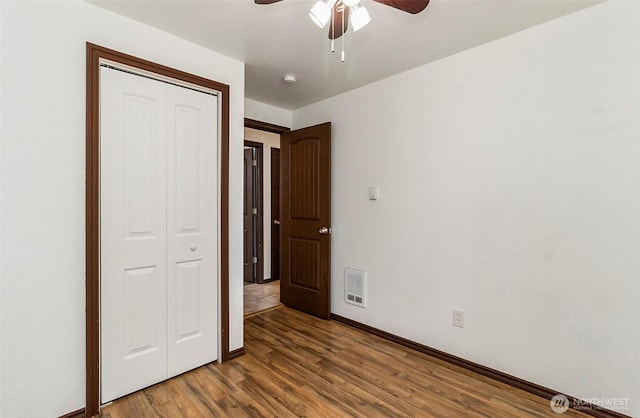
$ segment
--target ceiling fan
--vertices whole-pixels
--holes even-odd
[[[364,6],[360,4],[360,0],[318,0],[309,12],[311,18],[319,27],[324,28],[330,20],[332,23],[329,28],[329,38],[333,40],[342,36],[346,32],[350,20],[354,32],[360,29],[370,22],[370,17]],[[427,6],[430,0],[372,0],[411,14],[417,14],[424,10]],[[254,0],[256,4],[265,5],[275,3],[282,0]]]

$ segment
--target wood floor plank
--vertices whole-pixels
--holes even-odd
[[[188,407],[190,402],[186,398],[182,397],[176,402],[168,389],[168,385],[155,385],[145,391],[147,399],[158,417],[165,417],[167,418],[179,416],[184,416],[191,410],[192,412],[194,408]],[[187,406],[184,410],[181,410],[181,406]]]
[[[176,396],[185,396],[192,400],[199,413],[205,416],[224,416],[224,405],[218,402],[217,399],[224,399],[225,395],[217,395],[217,388],[209,385],[205,382],[201,382],[200,373],[199,369],[171,380],[178,380],[180,385],[181,391]]]
[[[337,376],[331,374],[319,365],[315,364],[300,364],[293,360],[284,352],[272,352],[266,362],[267,366],[276,371],[283,376],[302,387],[307,392],[312,391],[313,396],[322,398],[324,403],[328,403],[328,407],[332,412],[332,416],[340,416],[347,413],[351,416],[361,416],[366,404],[362,402],[362,398],[349,393],[344,390],[345,381]]]
[[[302,417],[359,417],[366,418],[391,417],[554,417],[547,400],[399,345],[337,322],[318,319],[281,306],[245,319],[245,355],[223,364],[213,363],[115,401],[101,412],[101,418],[189,417],[272,418]],[[568,410],[565,417],[582,417],[586,415]]]

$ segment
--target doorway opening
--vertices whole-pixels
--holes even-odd
[[[255,283],[259,284],[264,283],[265,276],[264,271],[263,220],[264,206],[263,183],[263,143],[244,140],[244,188],[243,197],[244,201],[243,208],[243,276],[245,285]]]
[[[280,169],[279,158],[280,134],[289,129],[256,121],[245,119],[244,178],[244,261],[243,279],[244,299],[244,316],[253,315],[280,306],[280,243],[279,224]]]
[[[294,131],[266,123],[245,119],[245,134],[265,135],[270,132],[280,139],[275,158],[279,173],[278,190],[274,195],[278,200],[277,208],[266,218],[271,220],[270,227],[277,228],[276,238],[278,246],[274,252],[278,259],[273,263],[278,269],[271,270],[270,256],[264,256],[265,277],[275,279],[272,273],[277,272],[280,286],[280,303],[321,318],[330,318],[331,272],[331,122],[298,129]],[[269,237],[270,229],[265,227],[265,237]],[[263,242],[263,250],[270,250]],[[264,181],[264,188],[268,187],[269,182]],[[270,191],[265,191],[264,196],[271,195]],[[271,152],[262,155],[271,157]],[[264,205],[266,211],[271,205]]]

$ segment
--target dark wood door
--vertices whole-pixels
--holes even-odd
[[[271,278],[275,280],[280,278],[280,150],[276,148],[271,148],[271,234]]]
[[[255,268],[254,259],[255,253],[254,230],[254,218],[253,214],[254,202],[253,161],[254,159],[253,154],[254,150],[251,148],[244,149],[244,199],[243,222],[244,252],[243,259],[243,271],[244,281],[251,282],[255,282]]]
[[[331,190],[331,122],[320,125],[284,133],[281,140],[281,241],[281,302],[290,307],[323,318],[330,318],[330,308]]]

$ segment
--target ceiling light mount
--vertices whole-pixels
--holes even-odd
[[[283,78],[282,81],[286,84],[292,85],[293,84],[296,82],[296,78],[294,75],[290,74],[286,74]]]

